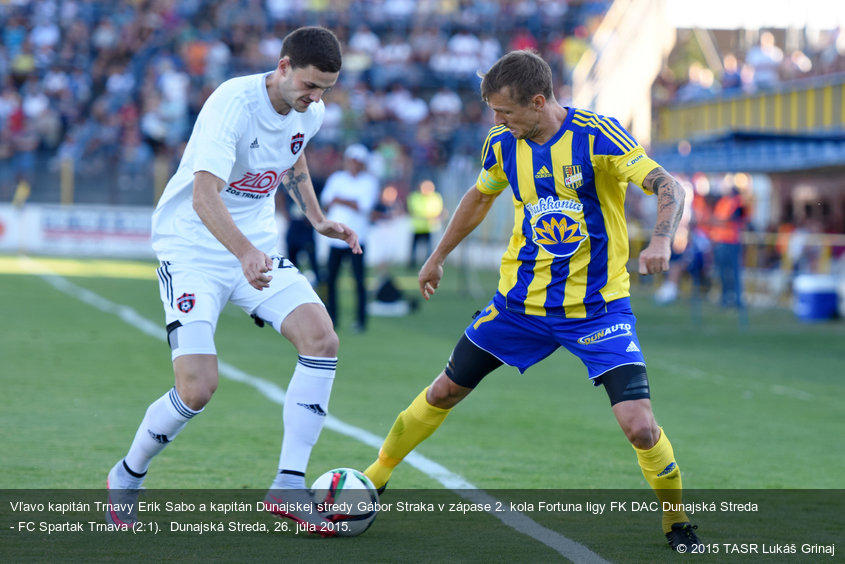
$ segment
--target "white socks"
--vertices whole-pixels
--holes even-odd
[[[331,390],[337,366],[337,358],[328,358],[312,357],[300,355],[288,388],[283,410],[284,434],[279,464],[280,471],[273,483],[272,489],[305,488],[304,477],[311,451],[319,436],[325,422]]]
[[[189,420],[203,410],[195,411],[187,407],[182,401],[174,387],[167,393],[149,406],[133,441],[128,453],[125,458],[125,463],[132,472],[142,476],[146,472],[152,459],[166,447],[185,426]]]
[[[312,357],[300,355],[287,391],[283,411],[284,435],[279,462],[279,471],[273,483],[273,489],[300,489],[305,487],[304,477],[311,451],[318,439],[325,422],[331,390],[337,366],[337,358]],[[195,411],[187,407],[174,388],[149,406],[124,461],[134,477],[142,481],[152,459],[166,447],[185,426],[189,420],[203,410]]]

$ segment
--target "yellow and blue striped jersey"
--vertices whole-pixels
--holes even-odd
[[[497,301],[509,310],[531,315],[584,318],[604,311],[606,303],[629,296],[629,277],[626,266],[629,254],[624,205],[627,183],[632,182],[641,186],[646,175],[659,166],[615,119],[579,109],[567,108],[567,115],[559,131],[543,146],[526,139],[517,140],[504,125],[491,128],[483,147],[482,168],[475,185],[480,192],[492,194],[511,186],[515,209],[514,227],[508,248],[502,259]]]

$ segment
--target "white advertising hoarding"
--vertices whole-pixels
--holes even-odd
[[[102,256],[132,258],[149,258],[154,256],[150,242],[150,236],[152,208],[93,206],[26,205],[20,208],[0,203],[0,251],[56,255]]]

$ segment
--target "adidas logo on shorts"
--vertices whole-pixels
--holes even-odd
[[[640,352],[640,350],[637,346],[632,340],[626,349],[626,352]]]

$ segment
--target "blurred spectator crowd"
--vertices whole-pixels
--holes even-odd
[[[761,31],[757,39],[743,48],[747,34],[741,29],[723,39],[724,46],[717,40],[712,41],[711,59],[709,65],[706,57],[695,53],[700,47],[699,35],[687,33],[676,53],[680,54],[676,65],[666,65],[654,85],[653,98],[656,104],[700,100],[719,95],[749,94],[773,88],[782,83],[825,75],[845,72],[845,28],[840,26],[825,30],[804,30],[799,36],[792,30],[779,32],[778,37],[771,31]]]
[[[197,113],[212,90],[229,77],[272,70],[277,62],[283,36],[300,25],[324,25],[336,32],[344,46],[344,65],[338,85],[326,96],[327,111],[323,128],[310,149],[317,156],[308,162],[317,180],[339,168],[343,146],[360,141],[377,153],[381,180],[398,186],[403,195],[418,181],[413,172],[441,165],[460,155],[476,158],[490,122],[479,96],[477,70],[485,70],[506,50],[534,47],[553,64],[556,84],[565,98],[569,72],[586,45],[586,39],[607,8],[610,0],[424,0],[217,0],[0,0],[0,200],[8,201],[20,181],[31,183],[34,200],[48,199],[39,175],[57,175],[61,160],[74,162],[78,196],[88,202],[128,203],[152,203],[152,171],[155,163],[166,163],[166,174],[175,169]]]

